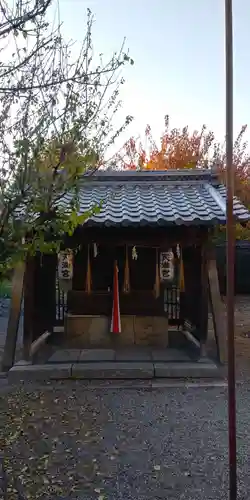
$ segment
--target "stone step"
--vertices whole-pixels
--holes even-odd
[[[72,362],[70,363],[83,362],[104,362],[108,361],[131,362],[190,362],[191,360],[190,356],[183,350],[171,348],[163,349],[138,348],[138,346],[133,346],[132,348],[110,349],[111,348],[79,349],[60,349],[53,354],[48,360],[48,363],[65,363]]]
[[[116,361],[114,362],[103,362],[92,364],[94,363],[81,363],[73,364],[72,369],[72,378],[81,379],[148,379],[152,379],[154,376],[154,366],[152,362],[122,362]]]
[[[51,357],[49,358],[48,363],[73,363],[78,361],[80,357],[81,353],[81,350],[77,349],[61,349],[56,351],[55,351]]]
[[[127,362],[109,361],[105,362],[101,362],[55,363],[49,363],[41,365],[28,365],[16,364],[8,373],[8,379],[10,383],[18,383],[24,381],[43,381],[73,379],[92,380],[121,380],[132,379],[136,380],[163,379],[213,379],[224,377],[224,370],[211,361],[201,363],[197,362],[176,363],[160,362]]]
[[[211,361],[201,363],[196,361],[194,362],[178,362],[174,363],[162,362],[154,362],[154,374],[156,378],[209,378],[224,377],[224,371],[214,363]]]

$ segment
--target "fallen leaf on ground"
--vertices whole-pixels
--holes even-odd
[[[155,465],[154,468],[154,470],[159,471],[161,469],[160,465]]]

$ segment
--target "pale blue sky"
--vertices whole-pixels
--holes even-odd
[[[136,65],[125,71],[126,84],[122,91],[123,113],[133,115],[135,119],[125,137],[143,132],[147,123],[151,124],[155,135],[159,136],[163,126],[164,114],[170,114],[172,126],[183,126],[187,124],[192,128],[198,128],[204,123],[213,130],[219,139],[224,138],[225,116],[224,49],[224,0],[89,0],[60,0],[60,12],[66,36],[81,40],[84,35],[87,6],[95,13],[94,43],[97,52],[108,54],[119,48],[124,36]],[[234,0],[235,101],[235,133],[246,123],[250,123],[250,0]]]

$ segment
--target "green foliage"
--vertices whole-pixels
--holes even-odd
[[[12,286],[11,285],[11,281],[10,281],[6,279],[2,281],[0,281],[0,298],[10,298],[11,296],[11,290]]]
[[[250,223],[247,223],[243,225],[239,223],[236,223],[235,228],[235,237],[236,241],[250,241]],[[226,227],[227,226],[221,225],[217,227],[216,228],[214,232],[213,239],[215,243],[220,243],[226,241]]]

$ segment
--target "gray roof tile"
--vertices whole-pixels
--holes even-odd
[[[185,170],[165,172],[105,172],[85,178],[80,191],[80,213],[83,213],[103,201],[101,212],[84,223],[89,226],[99,225],[112,226],[140,226],[157,225],[161,226],[172,225],[211,225],[222,224],[226,222],[226,187],[218,183],[217,177],[211,171],[198,169],[191,171]],[[234,214],[241,223],[250,220],[250,213],[239,200],[235,199],[234,204]],[[70,194],[64,198],[64,203],[68,203],[70,199]]]

